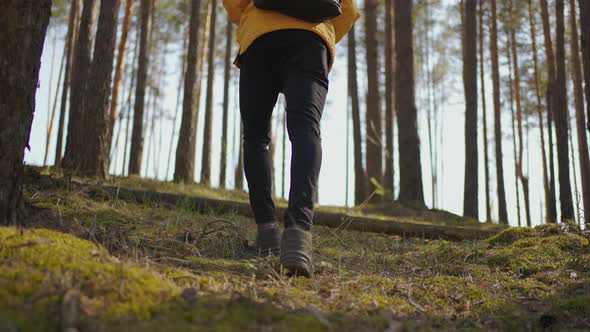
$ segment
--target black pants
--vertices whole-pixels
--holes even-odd
[[[269,152],[271,116],[279,94],[283,93],[286,99],[287,129],[292,146],[291,177],[288,208],[285,213],[285,227],[296,224],[307,229],[311,228],[313,221],[313,210],[322,156],[320,122],[328,90],[328,71],[329,51],[322,38],[312,32],[301,30],[280,30],[259,36],[240,58],[240,107],[244,130],[244,167],[249,189],[250,203],[257,223],[276,222],[275,207],[272,197],[272,163]]]

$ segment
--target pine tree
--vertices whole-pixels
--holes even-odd
[[[141,170],[144,145],[144,133],[143,122],[145,105],[145,98],[147,83],[150,58],[151,36],[153,15],[152,14],[155,0],[141,0],[140,5],[141,24],[139,53],[138,60],[137,78],[135,95],[134,114],[128,170],[129,175],[139,175]]]
[[[536,106],[539,119],[539,124],[541,147],[543,174],[543,179],[546,214],[546,222],[550,221],[548,218],[550,214],[549,207],[550,197],[550,187],[548,175],[544,128],[541,96],[540,79],[536,38],[536,26],[535,22],[534,9],[532,4],[532,0],[528,0],[530,26],[531,34],[534,70],[535,82],[535,86]]]
[[[400,203],[421,208],[425,208],[423,189],[420,153],[420,143],[417,126],[417,110],[415,104],[414,68],[412,13],[413,7],[412,1],[400,0],[394,0],[394,17],[396,48],[396,62],[397,66],[395,83],[396,109],[398,117],[398,123],[400,178],[400,184],[399,199]]]
[[[395,75],[394,68],[395,67],[393,29],[393,5],[392,1],[386,1],[385,4],[385,121],[386,123],[385,166],[383,185],[388,194],[386,198],[394,200],[394,113],[395,105],[393,80]]]
[[[0,148],[2,154],[0,161],[0,225],[16,224],[22,221],[25,216],[24,203],[22,193],[22,185],[24,169],[24,152],[28,144],[35,106],[35,96],[38,84],[42,50],[51,11],[51,0],[5,0],[0,3],[0,49],[0,91]]]
[[[580,15],[581,39],[581,44],[583,59],[585,83],[585,90],[587,113],[587,129],[590,134],[590,3],[586,0],[579,0]],[[586,225],[590,224],[590,218],[586,218]]]
[[[585,127],[586,123],[584,111],[584,98],[582,84],[582,68],[579,56],[579,42],[576,18],[576,9],[575,0],[570,0],[570,27],[571,39],[570,37],[571,48],[570,52],[574,92],[574,103],[575,107],[578,149],[580,167],[581,173],[582,195],[584,207],[584,211],[590,211],[590,162],[588,148],[588,142]],[[572,159],[575,157],[572,153]]]
[[[518,143],[517,173],[522,185],[524,198],[526,219],[528,228],[532,226],[531,222],[530,213],[529,184],[528,177],[524,174],[523,165],[524,146],[523,145],[522,104],[521,100],[520,79],[520,68],[518,60],[517,44],[515,26],[520,23],[512,21],[516,19],[513,10],[512,0],[509,1],[510,11],[510,26],[509,28],[510,48],[509,52],[512,56],[514,75],[514,88],[516,108]]]
[[[496,0],[490,0],[491,9],[490,36],[490,45],[492,64],[493,101],[494,107],[494,134],[495,138],[497,189],[498,200],[499,218],[500,223],[509,224],[506,206],[503,165],[502,142],[501,115],[500,87],[498,50],[498,37]]]
[[[369,179],[374,179],[381,183],[383,177],[382,162],[383,158],[382,151],[383,147],[382,140],[382,114],[380,98],[380,86],[379,82],[377,28],[377,0],[365,0],[365,10],[366,14],[365,21],[365,38],[368,87],[366,102],[366,161],[367,175]]]
[[[565,70],[565,52],[564,5],[564,0],[555,0],[556,16],[556,45],[555,50],[556,72],[553,94],[553,107],[557,137],[557,145],[559,172],[561,221],[574,219],[574,214],[570,180],[570,164],[568,146],[568,136],[569,128],[568,124],[569,118],[568,113],[566,83]]]
[[[366,198],[366,185],[367,183],[365,170],[363,166],[362,151],[361,125],[360,118],[360,106],[358,92],[357,69],[356,46],[356,29],[353,27],[348,35],[348,92],[351,103],[352,119],[353,125],[354,157],[355,191],[355,197],[354,199],[355,205],[360,205]]]
[[[57,141],[56,145],[54,165],[59,168],[61,166],[63,145],[63,133],[65,118],[67,107],[68,94],[71,89],[72,73],[76,46],[81,13],[81,0],[72,0],[70,10],[68,28],[66,39],[66,47],[67,57],[65,73],[65,78],[62,87],[62,96],[60,106],[60,113],[58,123]]]
[[[210,26],[208,48],[208,72],[205,108],[203,151],[201,174],[200,183],[210,185],[211,183],[211,163],[212,153],[211,148],[212,144],[213,108],[213,87],[215,80],[215,44],[216,28],[217,6],[217,0],[211,0],[211,5]]]
[[[199,40],[199,33],[201,9],[201,0],[191,0],[190,14],[188,51],[186,61],[186,69],[184,79],[184,91],[183,108],[181,124],[178,139],[174,177],[174,181],[183,181],[190,183],[194,183],[195,151],[196,143],[192,141],[197,138],[194,134],[196,131],[198,105],[196,101],[197,86],[201,86],[197,83],[197,79]]]
[[[555,63],[549,19],[547,0],[540,0],[541,13],[544,39],[546,62],[548,69],[548,78],[546,94],[547,117],[549,161],[549,190],[550,198],[546,203],[548,206],[548,212],[547,220],[553,223],[557,222],[556,195],[555,184],[553,130],[554,87],[555,83]]]
[[[115,123],[119,107],[119,98],[122,87],[122,82],[123,70],[125,66],[125,62],[127,47],[127,41],[132,22],[132,17],[134,9],[135,0],[126,0],[125,12],[120,41],[117,56],[117,61],[116,65],[110,106],[109,127],[109,142],[108,146],[110,147],[111,145]]]
[[[486,222],[491,222],[490,186],[489,165],[488,140],[487,125],[486,91],[485,88],[485,74],[484,39],[484,9],[483,5],[485,0],[480,0],[479,7],[479,35],[480,77],[482,104],[483,134],[484,158],[484,168],[485,192]]]
[[[224,82],[223,105],[222,132],[221,144],[220,177],[220,187],[225,189],[226,187],[227,154],[228,136],[227,138],[228,128],[229,96],[230,77],[232,49],[233,37],[233,26],[231,21],[228,17],[226,24],[226,43],[225,54]]]
[[[79,174],[95,176],[105,179],[108,175],[111,128],[110,130],[110,105],[109,100],[111,89],[111,76],[115,54],[119,0],[101,0],[96,40],[95,40],[93,61],[90,69],[87,90],[93,92],[86,94],[83,106],[84,113],[83,124],[85,133],[84,140],[84,149],[80,151],[79,162]]]
[[[70,171],[75,171],[79,166],[79,158],[83,147],[84,115],[83,104],[86,93],[86,84],[88,80],[89,69],[91,64],[91,49],[93,38],[92,32],[94,28],[96,16],[96,0],[83,0],[83,6],[82,13],[76,46],[73,65],[68,128],[66,143],[66,149],[64,154],[63,167]]]
[[[478,183],[478,139],[477,122],[478,118],[477,109],[477,100],[478,98],[477,89],[477,21],[476,17],[477,5],[476,0],[466,0],[464,14],[464,27],[463,78],[466,106],[465,117],[465,171],[464,194],[464,207],[463,205],[464,216],[478,219],[478,194],[479,190]]]

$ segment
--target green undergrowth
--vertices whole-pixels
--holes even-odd
[[[424,223],[459,224],[478,225],[477,221],[463,218],[445,211],[437,210],[414,209],[402,206],[401,204],[373,204],[348,208],[335,206],[318,206],[318,210],[333,213],[363,216],[384,220],[395,218],[395,220],[401,222]],[[199,184],[189,184],[169,182],[161,182],[156,180],[136,177],[113,177],[105,184],[116,186],[159,192],[173,193],[208,198],[229,200],[243,202],[248,202],[248,197],[246,193],[237,190],[215,189]],[[276,205],[282,207],[287,207],[287,202],[283,199],[274,198]]]
[[[587,236],[553,224],[532,229],[510,228],[487,240],[455,242],[410,238],[319,227],[314,228],[315,275],[312,279],[288,278],[281,273],[277,258],[255,258],[247,250],[255,236],[252,219],[230,214],[197,213],[183,206],[173,209],[154,201],[139,205],[120,200],[95,186],[57,182],[40,184],[33,181],[25,185],[26,194],[33,207],[29,220],[22,228],[0,227],[0,326],[18,327],[20,331],[55,330],[63,319],[67,294],[74,294],[79,304],[75,322],[82,331],[105,331],[269,330],[273,331],[376,330],[403,328],[407,330],[512,330],[552,328],[559,329],[584,329],[589,327],[585,315],[590,309],[590,251]]]

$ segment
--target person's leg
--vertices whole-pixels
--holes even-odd
[[[291,175],[291,183],[288,208],[285,212],[285,229],[281,241],[281,263],[290,275],[310,276],[313,272],[312,257],[312,239],[310,231],[313,224],[313,212],[322,155],[320,122],[328,90],[328,48],[318,35],[305,31],[298,31],[295,35],[291,54],[283,64],[283,91],[286,97],[287,109],[287,127],[292,146]]]
[[[268,58],[268,52],[265,52],[264,43],[254,43],[241,58],[240,77],[240,109],[243,123],[244,169],[248,185],[250,202],[258,228],[257,244],[261,250],[266,252],[270,250],[276,253],[280,245],[280,235],[278,226],[276,222],[275,207],[272,197],[272,168],[269,152],[271,116],[278,97],[279,90],[276,71],[272,66],[272,62]]]
[[[296,45],[299,49],[288,60],[284,66],[284,91],[287,107],[287,128],[292,147],[291,178],[288,207],[285,213],[285,226],[298,225],[309,231],[313,224],[313,211],[317,193],[317,184],[321,166],[322,155],[320,122],[328,90],[328,50],[321,38],[313,33],[305,31],[298,31],[300,42]]]

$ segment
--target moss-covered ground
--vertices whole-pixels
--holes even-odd
[[[252,219],[232,214],[196,213],[188,208],[167,206],[156,202],[136,204],[118,199],[96,186],[34,177],[24,187],[32,208],[27,223],[21,227],[0,227],[0,330],[21,331],[54,331],[59,328],[75,327],[80,331],[218,331],[429,330],[493,330],[590,329],[590,248],[587,236],[571,227],[547,225],[533,229],[511,228],[487,240],[455,242],[410,238],[319,227],[314,228],[315,276],[311,279],[289,278],[282,275],[276,258],[256,258],[247,250],[254,237],[255,228]]]

